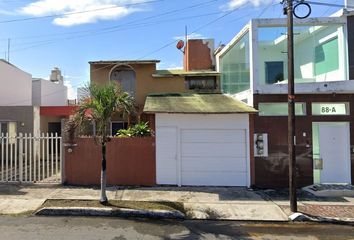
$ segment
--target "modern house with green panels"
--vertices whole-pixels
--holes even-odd
[[[354,13],[343,10],[335,16],[295,20],[294,26],[296,115],[296,139],[297,177],[299,187],[313,184],[330,183],[353,183],[354,177],[354,43]],[[217,68],[221,75],[220,81],[222,92],[246,103],[260,111],[254,117],[254,171],[252,185],[260,187],[283,187],[288,185],[287,110],[288,112],[287,93],[288,87],[286,18],[279,19],[252,19],[217,55]]]

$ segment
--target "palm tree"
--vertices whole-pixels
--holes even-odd
[[[87,87],[87,91],[90,96],[79,104],[78,108],[68,124],[68,131],[72,133],[76,128],[81,127],[88,121],[96,123],[96,131],[94,139],[96,144],[100,144],[101,146],[102,159],[101,164],[101,186],[100,203],[107,203],[108,201],[106,194],[106,147],[109,140],[109,122],[114,114],[119,113],[130,114],[134,107],[134,99],[127,93],[122,91],[116,84],[111,83],[106,85],[100,86],[92,84]]]

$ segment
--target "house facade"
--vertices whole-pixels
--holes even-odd
[[[27,73],[4,60],[0,60],[0,82],[1,86],[0,107],[0,132],[5,135],[8,134],[12,136],[19,133],[30,134],[38,136],[42,133],[56,133],[60,135],[61,131],[61,119],[69,116],[68,113],[72,114],[72,109],[62,109],[67,107],[67,88],[63,83],[63,79],[60,72],[57,68],[53,70],[49,80],[36,78],[32,78],[31,74]]]
[[[156,179],[154,184],[183,186],[187,185],[202,186],[251,186],[253,156],[250,143],[253,138],[253,129],[250,123],[251,116],[256,110],[239,101],[220,93],[219,73],[215,71],[214,44],[213,40],[189,40],[183,50],[184,54],[184,69],[158,70],[155,65],[160,61],[154,60],[126,61],[100,61],[90,62],[91,76],[91,83],[102,84],[113,82],[119,83],[123,91],[128,92],[135,98],[139,114],[138,118],[149,122],[155,133],[156,154],[154,158]],[[123,116],[115,116],[112,121],[111,128],[112,136],[117,129],[125,127],[126,121]],[[114,161],[118,161],[119,156],[113,156]]]
[[[0,59],[0,82],[1,88],[0,93],[0,135],[2,134],[6,135],[7,133],[12,136],[19,132],[25,132],[32,133],[37,126],[35,124],[33,120],[39,113],[39,109],[32,106],[32,75],[5,61]]]
[[[128,60],[106,61],[93,61],[89,62],[90,66],[90,79],[91,83],[102,84],[113,82],[120,84],[122,90],[129,93],[134,97],[137,110],[136,116],[132,116],[131,122],[136,122],[140,119],[154,123],[154,116],[142,113],[147,95],[154,93],[183,93],[194,92],[215,93],[220,92],[219,77],[219,73],[215,71],[214,44],[213,40],[189,40],[186,45],[185,49],[184,62],[188,62],[183,69],[165,70],[157,70],[157,64],[161,61],[157,60]],[[111,123],[111,132],[113,136],[119,128],[126,128],[128,120],[122,116],[115,116]],[[203,65],[195,59],[204,59]],[[193,51],[197,47],[197,52]]]
[[[320,183],[352,183],[354,178],[354,121],[353,117],[354,111],[354,45],[354,16],[343,10],[338,16],[295,20],[294,24],[295,72],[296,152],[298,185],[303,186]],[[288,185],[287,113],[288,109],[287,90],[287,54],[286,19],[253,19],[217,55],[217,68],[221,75],[221,88],[223,92],[236,98],[259,110],[259,113],[254,115],[254,177],[251,184],[260,187],[283,187]]]
[[[50,73],[49,80],[38,78],[32,78],[32,101],[34,106],[39,106],[40,110],[40,132],[43,133],[56,134],[61,135],[62,130],[63,120],[69,117],[73,112],[73,107],[68,104],[67,88],[64,84],[64,79],[61,73],[60,69],[55,67]]]

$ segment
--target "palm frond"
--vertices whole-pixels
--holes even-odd
[[[87,86],[87,91],[89,92],[90,96],[82,101],[78,107],[74,115],[70,120],[68,124],[68,132],[72,134],[78,128],[88,121],[94,121],[96,124],[96,135],[103,141],[105,141],[108,134],[108,125],[109,121],[115,113],[119,112],[125,114],[132,114],[134,107],[134,99],[127,93],[122,91],[117,85],[113,83],[109,83],[109,84],[101,86],[93,84]]]

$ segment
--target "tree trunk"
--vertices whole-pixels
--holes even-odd
[[[101,174],[101,190],[100,203],[107,203],[108,201],[108,199],[106,195],[106,142],[103,141],[102,144],[102,157]]]

